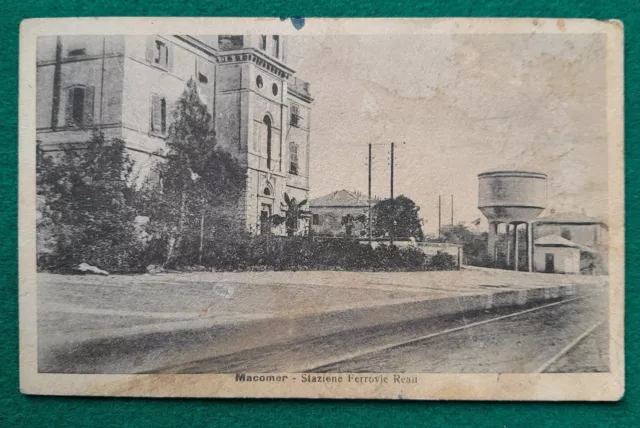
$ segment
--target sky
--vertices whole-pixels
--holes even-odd
[[[477,207],[478,187],[477,174],[492,168],[520,168],[548,173],[548,210],[584,212],[588,215],[605,218],[607,203],[607,175],[605,41],[604,36],[589,34],[519,34],[475,35],[340,36],[292,36],[288,42],[288,63],[297,71],[296,76],[309,82],[314,99],[311,116],[311,198],[342,189],[367,191],[367,143],[373,143],[373,193],[382,197],[389,196],[389,144],[395,141],[395,195],[405,194],[419,204],[426,234],[438,233],[438,195],[442,195],[443,223],[450,220],[451,194],[454,199],[454,222],[471,222],[479,218],[486,222]]]

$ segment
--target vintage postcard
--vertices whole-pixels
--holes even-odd
[[[619,400],[624,394],[623,304],[624,286],[623,29],[619,21],[543,19],[310,19],[90,18],[28,20],[22,23],[20,55],[20,340],[21,390],[28,394],[181,397],[270,397],[493,400]]]

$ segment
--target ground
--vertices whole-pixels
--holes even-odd
[[[38,277],[38,326],[39,370],[50,372],[105,372],[124,373],[154,371],[230,371],[253,367],[263,371],[312,369],[321,362],[332,363],[338,356],[371,351],[346,365],[350,367],[389,344],[425,334],[423,319],[439,319],[428,324],[442,329],[460,324],[460,313],[480,320],[529,307],[564,298],[569,299],[580,290],[604,290],[606,277],[538,274],[474,268],[445,272],[371,273],[320,271],[306,272],[213,273],[209,272],[153,275],[71,276],[41,273]],[[574,336],[598,309],[590,302],[571,312],[570,305],[548,316],[575,317],[575,322],[560,323],[557,335]],[[487,326],[477,333],[491,336],[499,325],[513,334],[514,322],[501,322],[492,329]],[[415,364],[415,358],[408,358],[405,366],[420,371],[439,371],[430,364]],[[306,356],[304,363],[289,351],[296,348],[323,349]],[[544,331],[543,325],[525,316],[522,321],[533,333]],[[403,359],[390,359],[386,350],[379,367],[392,367]],[[575,359],[567,353],[558,364]],[[540,312],[538,321],[548,319]],[[527,370],[536,364],[522,364]],[[598,302],[607,300],[604,292]],[[529,351],[535,353],[534,344]]]

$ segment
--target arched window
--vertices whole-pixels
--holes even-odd
[[[271,158],[272,132],[272,126],[271,119],[268,115],[264,115],[263,122],[266,126],[267,130],[266,140],[267,162],[267,169],[271,170],[271,164],[272,156]]]

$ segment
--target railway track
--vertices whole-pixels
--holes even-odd
[[[409,345],[414,345],[434,339],[467,330],[472,334],[474,329],[484,325],[490,324],[536,312],[548,310],[580,300],[594,297],[595,292],[588,294],[543,305],[532,308],[499,316],[427,334],[407,340],[399,341],[363,349],[336,357],[314,362],[313,364],[301,368],[296,372],[330,372],[331,368],[340,365],[371,355],[403,347]],[[548,359],[533,372],[535,373],[544,373],[555,363],[562,357],[566,355],[606,321],[602,319],[592,325],[572,340],[558,352]]]
[[[599,327],[604,323],[604,320],[600,320],[591,326],[568,344],[561,350],[537,369],[533,373],[544,373],[555,363],[562,357],[566,355],[577,346],[590,335]]]

